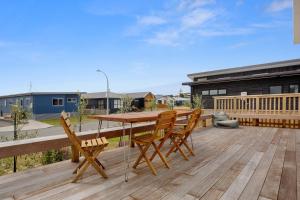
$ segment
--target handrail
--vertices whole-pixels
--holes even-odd
[[[300,93],[284,93],[282,94],[268,94],[254,95],[238,96],[213,96],[214,99],[221,99],[228,98],[243,97],[241,98],[250,97],[275,97],[279,96],[277,97],[288,96],[286,95],[291,96],[296,96],[296,97],[300,96]]]
[[[300,115],[300,93],[287,93],[285,94],[259,95],[234,96],[220,96],[214,97],[214,111],[224,111],[228,113],[241,113],[272,114],[295,114]]]

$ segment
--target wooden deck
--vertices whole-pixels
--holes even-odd
[[[104,180],[91,168],[78,183],[70,183],[71,177],[76,164],[66,161],[10,175],[0,177],[0,199],[72,199],[136,199],[184,199],[188,200],[197,199],[221,199],[225,200],[246,199],[274,200],[278,199],[291,200],[300,198],[300,130],[262,127],[242,127],[238,130],[209,128],[194,133],[193,135],[196,157],[192,157],[190,161],[186,161],[178,154],[172,154],[169,160],[172,169],[167,169],[156,159],[154,163],[158,171],[158,176],[153,176],[145,164],[140,165],[137,170],[131,169],[129,182],[125,184],[123,173],[124,168],[122,148],[105,152],[101,160],[106,167],[109,179]],[[132,161],[136,159],[137,148],[135,149]]]

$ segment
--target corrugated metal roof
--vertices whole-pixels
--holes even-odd
[[[127,95],[132,98],[135,99],[140,98],[144,98],[145,97],[150,93],[152,95],[154,95],[150,92],[137,92],[135,93],[128,93],[124,94]]]
[[[203,72],[188,74],[187,76],[192,80],[194,80],[194,78],[202,78],[210,76],[228,74],[243,72],[246,72],[259,70],[266,69],[277,68],[289,66],[300,65],[300,59],[292,59],[294,60],[290,60],[275,62],[262,64],[245,66],[244,67],[226,68],[228,69],[215,70],[211,71]]]
[[[6,95],[0,96],[0,98],[11,98],[15,97],[28,96],[43,95],[77,95],[80,93],[78,92],[29,92],[27,93],[22,93],[16,94]],[[81,94],[85,94],[83,93],[81,92]]]
[[[89,99],[97,99],[106,98],[107,96],[106,97],[106,92],[97,92],[93,93],[87,93],[83,95],[84,98]],[[123,96],[124,95],[112,92],[109,92],[109,97],[112,98],[122,98]]]
[[[127,95],[128,96],[134,99],[143,98],[150,93],[151,94],[153,93],[149,92],[144,92],[128,93],[119,93],[109,92],[109,97],[112,98],[121,98]],[[94,93],[90,93],[84,94],[84,97],[87,99],[97,99],[106,98],[106,92],[98,92]]]
[[[244,76],[234,77],[227,77],[216,79],[208,80],[204,80],[192,82],[188,82],[182,84],[184,85],[196,85],[203,84],[216,83],[227,82],[245,80],[249,80],[265,78],[281,77],[285,76],[289,76],[300,75],[300,69],[298,70],[296,70],[284,72],[278,72],[267,74],[269,73],[257,74]]]

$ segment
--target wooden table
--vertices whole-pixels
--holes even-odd
[[[136,112],[120,114],[102,115],[94,115],[88,116],[88,118],[93,119],[99,120],[98,130],[98,134],[100,134],[101,129],[102,125],[102,121],[107,121],[120,122],[122,123],[123,131],[122,143],[124,144],[125,128],[125,124],[130,124],[129,144],[130,144],[131,144],[132,140],[132,128],[134,123],[150,122],[155,121],[158,119],[158,115],[164,111],[155,111],[153,112]],[[124,150],[125,174],[125,182],[129,181],[128,180],[128,175],[127,171],[128,171],[131,154],[131,150],[130,145],[129,145],[128,152],[127,154],[125,147]],[[177,114],[177,117],[181,117],[188,116],[192,113],[192,110],[176,110]]]

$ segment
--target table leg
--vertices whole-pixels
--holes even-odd
[[[194,146],[193,141],[192,134],[190,134],[190,138],[191,142],[192,150],[194,150]],[[187,124],[189,119],[189,118],[190,117],[186,116],[187,120]],[[198,126],[199,121],[198,120],[196,126]]]
[[[98,125],[98,129],[97,138],[99,138],[101,129],[102,127],[102,120],[99,120]]]
[[[127,159],[126,152],[126,148],[124,148],[124,174],[125,182],[128,182],[127,169]],[[124,139],[126,135],[126,131],[125,124],[126,123],[122,122],[123,132],[121,139],[121,141],[122,147],[124,144]]]
[[[130,127],[129,139],[128,146],[128,150],[127,161],[126,172],[125,181],[128,182],[128,170],[130,167],[131,151],[132,135],[132,131],[133,125],[131,122]]]

